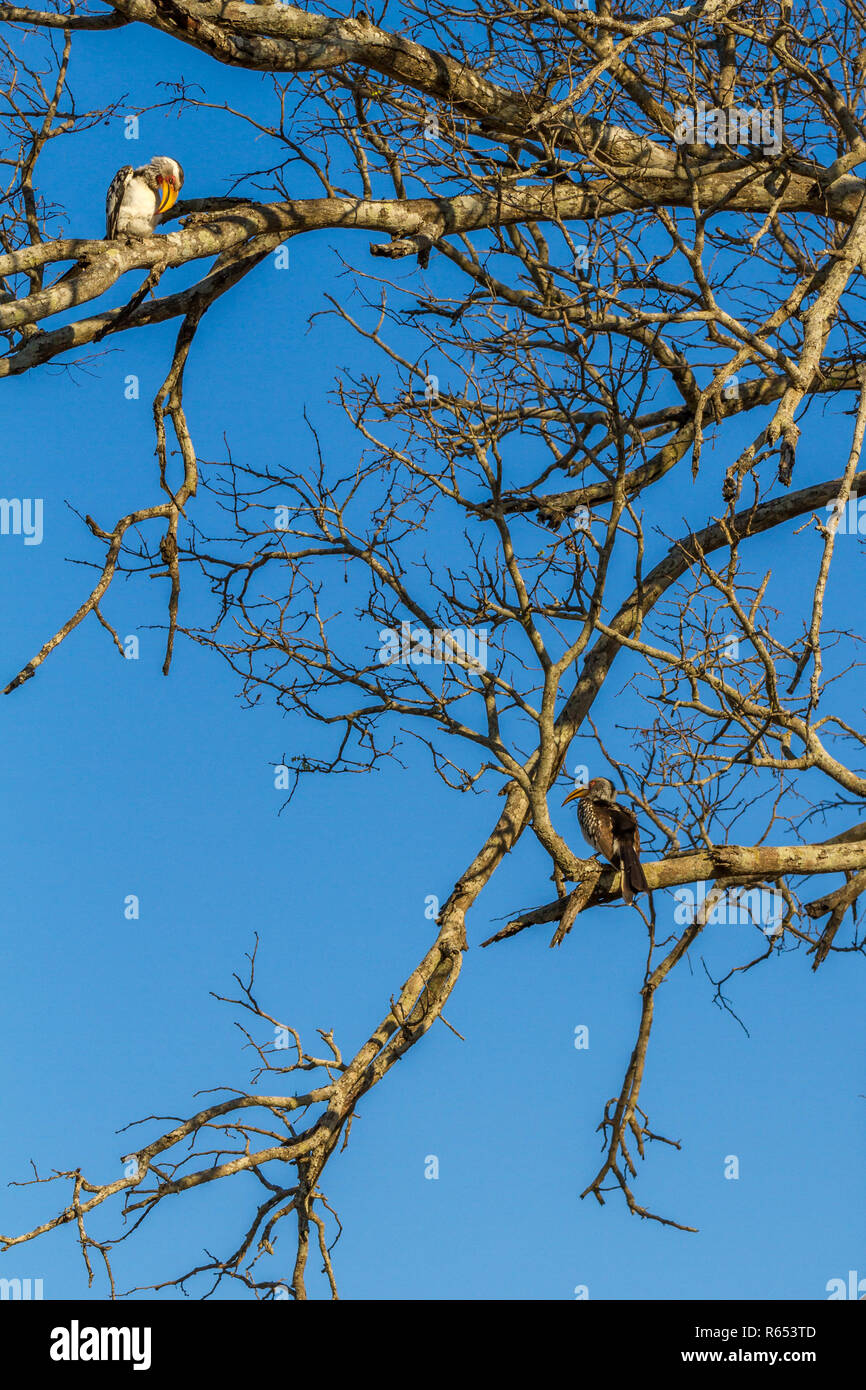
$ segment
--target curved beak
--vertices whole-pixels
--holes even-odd
[[[585,787],[576,789],[569,794],[565,799],[562,804],[564,806],[574,799],[582,798],[587,795],[588,788]]]
[[[160,196],[160,201],[157,209],[161,213],[171,208],[177,200],[179,190],[175,185],[167,180],[160,179],[158,185]]]

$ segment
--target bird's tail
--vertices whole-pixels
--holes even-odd
[[[639,857],[630,838],[619,841],[619,856],[622,875],[622,890],[624,902],[630,906],[635,894],[641,892],[650,892]]]

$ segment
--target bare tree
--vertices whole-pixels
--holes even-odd
[[[729,978],[799,948],[815,970],[832,953],[862,951],[859,899],[866,885],[866,832],[856,635],[828,631],[824,606],[839,534],[857,501],[866,407],[861,277],[866,249],[863,100],[866,11],[713,0],[670,11],[642,3],[624,15],[538,3],[410,3],[354,18],[284,6],[116,0],[108,12],[50,14],[3,6],[9,111],[18,83],[14,35],[21,26],[47,32],[53,77],[30,73],[38,119],[18,112],[3,231],[0,374],[18,374],[167,319],[180,319],[175,353],[154,403],[158,491],[109,527],[86,521],[105,553],[94,588],[5,688],[17,690],[90,613],[122,569],[171,577],[165,673],[178,629],[230,663],[251,702],[268,696],[311,726],[313,750],[296,758],[291,775],[368,769],[412,737],[429,751],[431,770],[456,791],[504,795],[495,822],[443,903],[430,946],[353,1057],[327,1032],[316,1056],[273,1006],[260,1005],[253,952],[234,1001],[275,1095],[235,1091],[139,1146],[123,1179],[100,1185],[71,1169],[69,1203],[32,1231],[0,1238],[6,1248],[75,1221],[85,1260],[112,1247],[88,1234],[88,1216],[116,1197],[133,1230],[166,1196],[249,1171],[263,1192],[240,1245],[164,1282],[234,1278],[264,1298],[286,1283],[302,1299],[311,1236],[336,1296],[330,1249],[336,1220],[321,1183],[331,1153],[348,1143],[357,1103],[438,1020],[458,980],[470,909],[527,830],[549,855],[556,898],[517,915],[485,947],[547,922],[560,946],[580,913],[618,899],[618,871],[574,852],[549,799],[569,783],[568,756],[586,741],[655,836],[645,853],[647,954],[634,1049],[619,1093],[603,1107],[604,1160],[582,1195],[619,1191],[633,1214],[693,1229],[637,1203],[632,1181],[654,1133],[641,1091],[657,992],[720,910],[754,923],[754,943],[713,986],[720,1002]],[[271,162],[248,176],[264,199],[234,194],[177,204],[164,234],[109,243],[51,235],[54,209],[36,193],[35,164],[47,139],[93,117],[65,110],[71,32],[144,23],[225,63],[273,74],[272,125],[177,86],[173,103],[210,109],[266,137]],[[394,281],[363,268],[326,292],[322,310],[358,334],[358,367],[335,382],[335,399],[358,436],[357,457],[333,462],[311,428],[308,465],[258,467],[232,457],[203,471],[183,406],[183,383],[198,325],[210,306],[288,239],[324,228],[367,234],[379,261],[415,257],[413,273]],[[800,482],[797,446],[820,410],[841,399],[851,417],[849,458],[821,481]],[[797,549],[801,571],[814,570],[808,604],[778,608],[767,536]],[[615,730],[609,677],[615,664],[648,710],[641,730]],[[298,1223],[293,1275],[269,1278],[258,1269],[286,1215]],[[210,581],[216,609],[180,623],[181,575],[191,564]],[[670,523],[672,478],[685,513],[693,481],[712,482],[716,511]],[[192,508],[200,485],[226,510],[226,534],[206,535]],[[133,272],[141,281],[124,308],[87,308]],[[299,160],[319,180],[321,196],[297,200],[286,190]],[[163,275],[188,266],[196,278],[185,288],[160,294]],[[281,1030],[294,1046],[288,1065],[260,1025]],[[711,883],[703,900],[672,900],[667,890]],[[42,321],[69,309],[87,315],[56,329]],[[314,1072],[312,1089],[294,1092],[292,1072]],[[843,881],[815,896],[825,874]]]

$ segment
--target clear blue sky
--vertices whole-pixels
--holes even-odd
[[[315,1027],[332,1028],[347,1053],[364,1040],[431,938],[425,896],[444,897],[494,822],[501,800],[449,794],[409,745],[403,761],[372,776],[307,782],[282,816],[271,769],[312,737],[267,704],[245,713],[229,671],[181,640],[169,680],[161,675],[165,580],[119,582],[104,608],[121,635],[139,634],[141,659],[123,662],[92,618],[15,694],[2,700],[5,870],[3,876],[4,989],[0,1166],[4,1182],[79,1164],[90,1179],[112,1179],[133,1142],[114,1130],[139,1116],[193,1113],[201,1088],[247,1085],[250,1063],[229,1009],[208,995],[229,992],[258,931],[261,1002],[313,1041]],[[595,1298],[824,1298],[827,1280],[866,1270],[863,1236],[862,960],[834,956],[814,975],[801,952],[742,977],[730,994],[751,1035],[716,1006],[700,961],[733,963],[729,937],[749,927],[710,928],[693,963],[662,988],[643,1097],[654,1127],[684,1147],[652,1149],[635,1186],[639,1202],[701,1228],[694,1236],[631,1218],[615,1192],[604,1209],[578,1197],[601,1163],[597,1126],[605,1100],[618,1092],[634,1039],[646,947],[639,918],[620,907],[585,914],[560,952],[549,952],[544,928],[483,952],[472,948],[446,1014],[465,1042],[441,1025],[363,1101],[347,1152],[331,1161],[323,1186],[345,1225],[335,1264],[343,1297],[570,1299],[580,1284]],[[99,557],[73,507],[105,523],[155,497],[151,400],[166,370],[177,325],[110,339],[85,373],[40,372],[4,383],[4,496],[43,497],[46,530],[40,547],[0,537],[4,682],[39,649],[83,595],[91,574],[68,560]],[[287,272],[267,262],[208,314],[191,357],[185,402],[200,457],[224,458],[223,432],[235,453],[251,461],[298,457],[313,447],[301,419],[305,406],[330,451],[356,448],[329,398],[334,371],[363,349],[326,318],[307,333],[307,317],[338,282],[340,254],[367,271],[366,236],[295,239]],[[71,233],[100,236],[105,188],[118,165],[168,152],[184,164],[188,198],[223,194],[226,171],[255,167],[262,150],[215,113],[143,117],[139,144],[124,141],[122,119],[62,143],[42,161],[43,191],[72,209]],[[156,82],[182,74],[216,100],[267,110],[267,85],[137,28],[77,40],[72,82],[82,106],[111,95],[129,92],[129,107],[154,99]],[[203,1246],[227,1250],[242,1231],[260,1189],[247,1175],[167,1202],[114,1257],[119,1287],[151,1283],[199,1262]],[[475,947],[509,914],[550,897],[549,865],[528,834],[472,913],[469,938]],[[86,1274],[69,1228],[3,1256],[0,1275],[43,1278],[46,1297],[87,1297]],[[802,483],[843,471],[850,425],[843,401],[807,427],[797,462]],[[775,559],[779,599],[809,583],[819,550],[789,537],[756,546],[755,570]],[[23,1231],[65,1202],[61,1189],[0,1187],[0,1230]],[[718,472],[707,490],[672,480],[662,494],[670,533],[702,522],[717,503]],[[853,539],[831,594],[833,623],[853,628],[862,595],[862,559]],[[626,722],[630,705],[615,698],[631,669],[624,660],[593,715],[603,723]],[[295,1249],[286,1227],[270,1272],[289,1273]],[[92,1221],[95,1236],[120,1233],[117,1208]],[[139,895],[140,921],[124,920],[124,898]],[[140,376],[140,400],[124,399],[127,374]],[[726,1156],[739,1157],[740,1179],[724,1179]],[[589,1050],[573,1047],[578,1024],[590,1028]],[[425,1180],[425,1158],[438,1156],[439,1180]],[[433,257],[430,283],[447,272]]]

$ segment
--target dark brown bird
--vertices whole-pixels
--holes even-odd
[[[586,787],[575,790],[566,797],[563,806],[574,799],[580,799],[577,814],[582,833],[588,844],[622,874],[622,894],[625,903],[630,905],[636,893],[649,891],[640,860],[640,837],[636,818],[630,809],[616,804],[616,792],[610,779],[601,777],[590,780]]]

